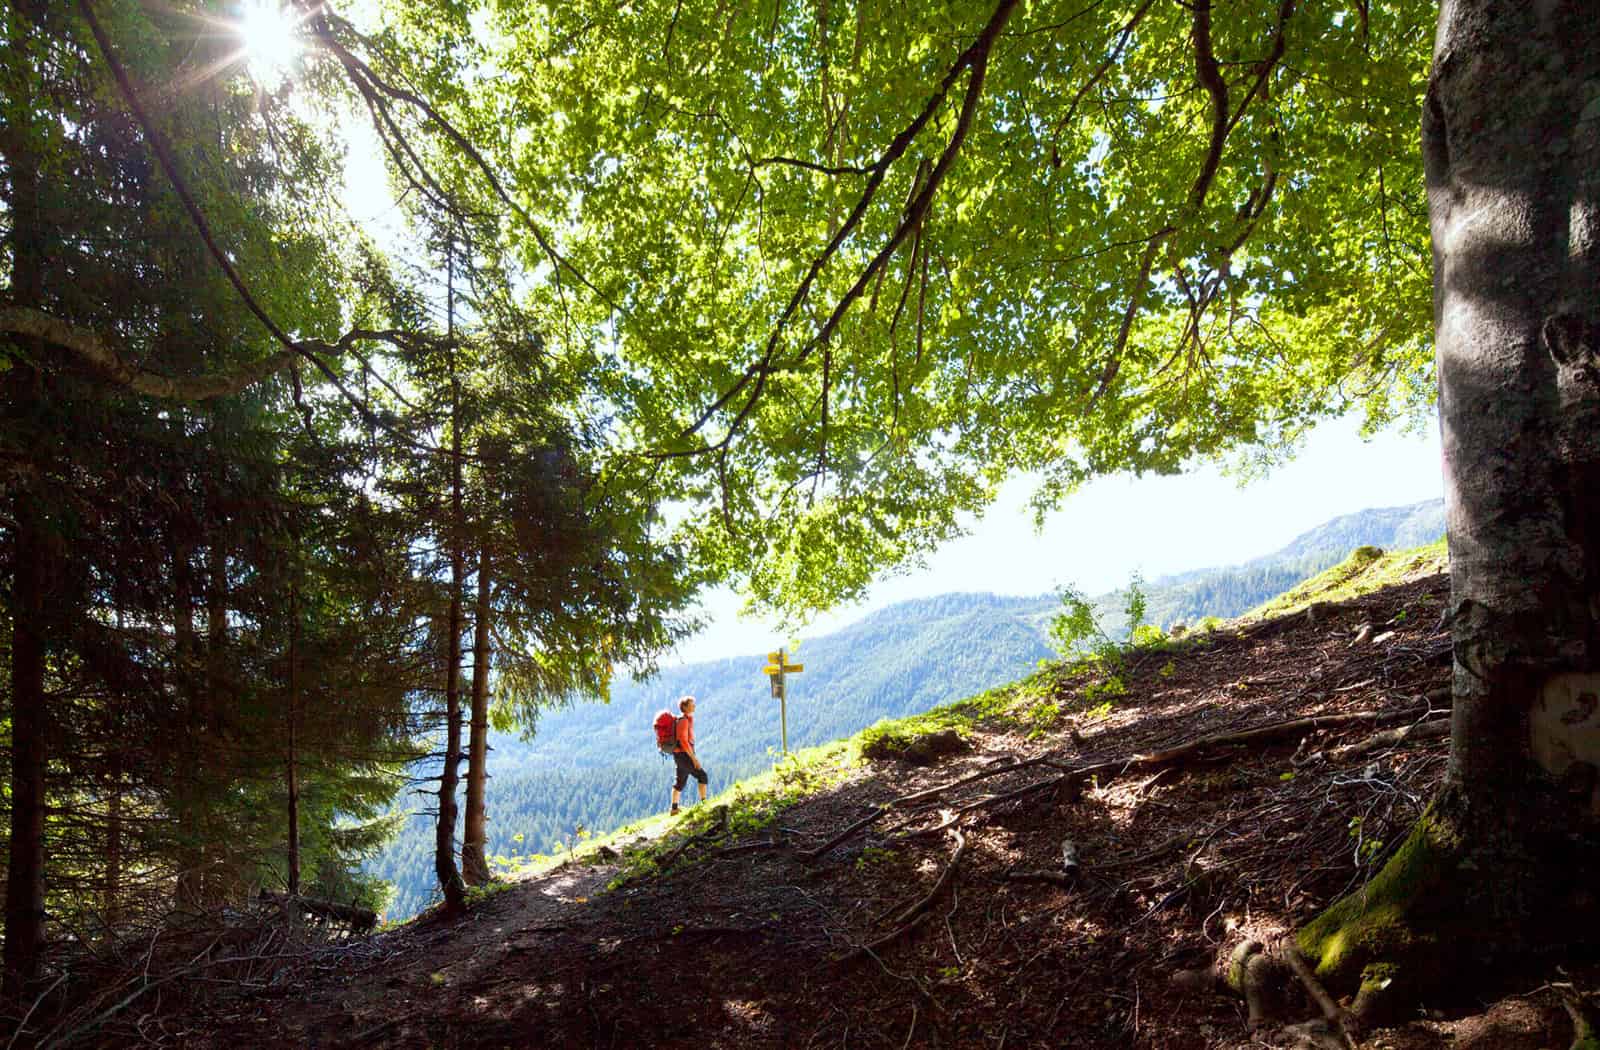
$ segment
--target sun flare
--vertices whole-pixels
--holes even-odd
[[[258,77],[280,79],[289,75],[303,51],[303,43],[298,31],[300,19],[292,9],[275,0],[247,0],[241,12],[237,30],[242,43],[243,56],[252,73]]]

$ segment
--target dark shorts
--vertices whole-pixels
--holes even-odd
[[[676,769],[676,778],[674,790],[681,791],[691,776],[702,784],[706,784],[708,780],[707,775],[703,769],[696,769],[689,755],[683,752],[674,752],[673,757]]]

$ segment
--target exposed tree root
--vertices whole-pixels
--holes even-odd
[[[860,946],[836,958],[834,962],[846,962],[875,951],[905,935],[925,918],[926,911],[952,881],[967,845],[966,837],[959,830],[954,833],[956,848],[934,885],[926,894],[897,911],[890,920],[898,925],[895,929],[871,942]]]
[[[709,851],[702,856],[701,860],[719,859],[738,854],[785,848],[789,843],[781,838],[774,837],[770,839],[724,847]]]
[[[837,846],[865,829],[882,817],[892,804],[877,807],[869,814],[840,832],[831,839],[814,849],[801,851],[800,856],[808,862],[818,860]]]
[[[1569,984],[1555,985],[1561,1001],[1573,1024],[1574,1038],[1568,1050],[1600,1050],[1600,1013],[1589,999]]]
[[[1052,751],[1030,759],[1014,762],[984,770],[953,781],[899,797],[893,800],[890,805],[898,808],[933,798],[953,789],[991,777],[1003,775],[1034,766],[1057,760],[1061,757]]]
[[[670,869],[690,847],[726,836],[729,832],[729,814],[726,806],[719,806],[715,813],[712,826],[705,831],[687,838],[671,852],[657,862],[659,871],[664,872]]]
[[[1382,748],[1398,746],[1405,743],[1440,739],[1449,736],[1448,710],[1430,713],[1423,721],[1378,733],[1361,741],[1328,751],[1325,756],[1334,761],[1344,761],[1361,756]]]
[[[1283,1012],[1285,985],[1284,966],[1267,951],[1261,941],[1252,939],[1242,942],[1235,946],[1227,963],[1224,984],[1245,998],[1248,1012],[1248,1025],[1252,1031],[1266,1028]]]
[[[1314,964],[1317,977],[1335,990],[1355,996],[1353,1009],[1364,1025],[1386,1022],[1409,1011],[1418,1000],[1466,990],[1460,976],[1464,968],[1485,976],[1500,971],[1504,963],[1557,943],[1574,946],[1574,932],[1588,928],[1594,907],[1578,845],[1568,837],[1526,830],[1530,820],[1513,812],[1471,814],[1458,791],[1447,788],[1418,820],[1407,839],[1379,873],[1362,888],[1337,902],[1297,933],[1297,947]],[[1560,801],[1554,796],[1526,800],[1527,812],[1554,814]]]
[[[1277,947],[1277,952],[1299,980],[1312,1000],[1319,1008],[1328,1027],[1348,1050],[1357,1050],[1354,1035],[1357,1029],[1356,1018],[1334,1000],[1316,977],[1293,941],[1285,938]]]

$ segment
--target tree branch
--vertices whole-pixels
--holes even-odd
[[[939,86],[916,117],[896,136],[872,168],[868,184],[848,217],[810,266],[774,325],[761,358],[746,368],[745,372],[684,430],[684,436],[696,435],[715,415],[745,393],[745,401],[721,441],[685,452],[667,453],[663,455],[690,455],[726,449],[763,394],[768,376],[772,375],[781,337],[819,276],[860,223],[890,169],[932,119],[963,72],[971,70],[969,83],[959,123],[923,190],[903,217],[889,240],[839,302],[819,332],[806,342],[789,367],[802,363],[814,349],[828,339],[844,315],[922,215],[965,138],[981,92],[990,47],[1017,6],[1018,0],[1000,0],[978,38],[950,67]]]
[[[352,53],[333,33],[333,24],[359,37],[349,23],[332,14],[326,4],[317,4],[311,22],[320,42],[329,49],[359,88],[362,81],[388,98],[405,103],[422,113],[426,119],[436,125],[480,173],[494,195],[516,215],[527,228],[558,274],[564,270],[610,308],[626,317],[627,311],[593,284],[587,276],[558,251],[543,228],[509,193],[487,160],[465,134],[423,97],[382,77],[366,62]]]
[[[93,369],[120,385],[140,394],[169,400],[202,401],[233,395],[286,368],[301,356],[297,350],[285,349],[231,372],[218,375],[184,378],[163,376],[129,364],[96,332],[35,309],[20,307],[0,308],[0,331],[38,339],[75,354]]]

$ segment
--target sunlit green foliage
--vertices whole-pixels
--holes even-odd
[[[1315,419],[1357,407],[1372,425],[1419,414],[1432,399],[1426,210],[1415,131],[1435,7],[1420,0],[1363,11],[1252,0],[1206,10],[1209,51],[1226,92],[1226,143],[1213,153],[1217,94],[1196,84],[1199,8],[1161,2],[1080,5],[955,2],[930,9],[848,3],[743,7],[662,0],[550,4],[528,1],[497,5],[475,39],[501,77],[463,112],[496,115],[501,163],[539,214],[559,216],[566,280],[540,286],[555,341],[606,340],[618,354],[607,397],[625,407],[616,436],[641,452],[674,453],[660,468],[708,512],[697,523],[718,564],[764,603],[799,609],[859,593],[873,575],[954,533],[962,510],[986,505],[999,478],[1020,468],[1043,471],[1047,503],[1087,478],[1116,471],[1173,472],[1197,457],[1282,455]],[[513,225],[526,265],[549,265],[546,247]]]

